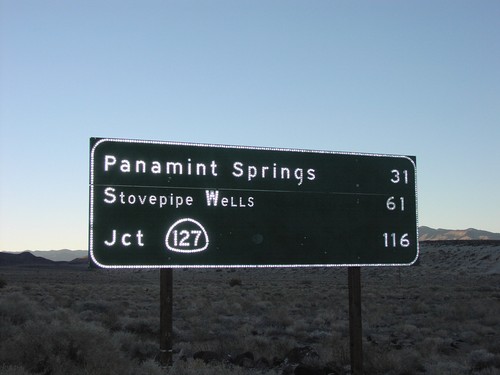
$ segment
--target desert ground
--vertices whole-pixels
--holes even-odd
[[[350,373],[347,268],[251,269],[174,269],[173,300],[173,366],[162,367],[158,364],[159,342],[159,270],[115,270],[89,269],[84,265],[54,265],[39,266],[0,266],[0,374],[346,374]],[[409,267],[366,267],[361,269],[364,369],[366,374],[500,374],[500,241],[435,241],[421,243],[419,264]]]

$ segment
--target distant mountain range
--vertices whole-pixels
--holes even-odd
[[[4,260],[4,253],[6,257],[10,256],[17,256],[17,262],[24,263],[40,263],[47,260],[48,263],[55,262],[76,262],[83,258],[87,258],[88,254],[88,250],[70,250],[64,249],[62,250],[57,250],[43,251],[37,250],[33,251],[29,250],[22,252],[0,252],[0,265],[3,258]],[[10,262],[11,258],[8,258]]]
[[[28,251],[36,256],[43,257],[50,260],[55,261],[72,261],[78,258],[88,257],[88,250],[72,250],[64,249],[62,250],[38,251]]]
[[[70,261],[58,261],[50,260],[44,257],[34,255],[32,252],[26,251],[21,253],[0,252],[0,266],[47,266],[70,265],[87,264],[87,258],[77,258]]]
[[[14,253],[0,252],[0,266],[23,265],[49,265],[55,263],[52,261],[42,257],[38,257],[29,252],[18,253]]]
[[[462,230],[440,229],[442,228],[436,229],[424,226],[420,226],[419,229],[419,241],[432,241],[455,240],[500,240],[500,233],[495,233],[482,230],[479,230],[472,228]]]

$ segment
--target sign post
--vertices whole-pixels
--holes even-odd
[[[160,271],[160,362],[162,366],[167,366],[172,364],[172,354],[173,344],[172,340],[173,332],[173,270],[168,268],[162,268]]]
[[[349,300],[349,321],[350,341],[351,371],[353,375],[361,375],[363,372],[363,362],[362,339],[361,299],[361,267],[348,267],[348,278]]]

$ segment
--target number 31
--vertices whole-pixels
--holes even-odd
[[[393,176],[390,181],[396,184],[402,182],[401,175],[400,171],[395,169],[391,171],[391,172]],[[403,182],[406,184],[408,184],[408,172],[407,170],[403,170],[402,172],[403,176]]]

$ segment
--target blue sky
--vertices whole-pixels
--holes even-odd
[[[433,227],[460,229],[472,227],[500,233],[500,3],[496,1],[337,1],[251,0],[233,1],[76,1],[0,0],[0,250],[88,248],[89,162],[89,138],[94,136],[158,140],[416,155],[418,171],[419,223]]]

